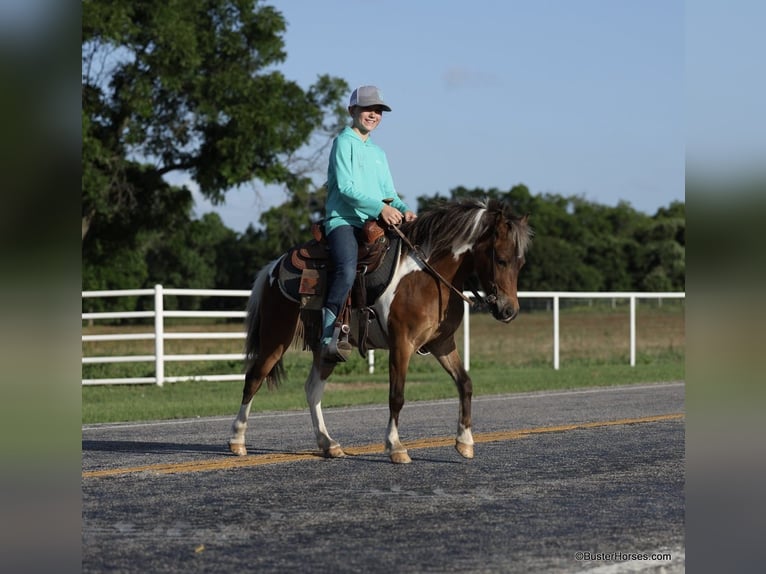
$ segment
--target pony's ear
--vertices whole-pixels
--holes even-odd
[[[530,214],[528,213],[521,218],[521,223],[526,224],[527,224],[530,216]]]

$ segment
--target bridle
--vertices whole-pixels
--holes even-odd
[[[472,288],[471,290],[476,300],[481,303],[488,306],[496,304],[497,300],[497,293],[498,289],[495,280],[495,274],[496,252],[494,244],[494,235],[493,237],[491,255],[491,277],[489,283],[490,293],[485,296],[481,296],[477,290]]]

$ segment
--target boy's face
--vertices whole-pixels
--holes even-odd
[[[378,126],[382,118],[383,110],[380,105],[366,107],[354,106],[349,108],[349,112],[353,119],[353,128],[362,135],[367,135]]]

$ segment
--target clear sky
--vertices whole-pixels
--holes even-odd
[[[287,58],[280,71],[306,88],[323,72],[346,80],[352,88],[366,83],[379,86],[392,109],[371,137],[386,150],[398,193],[414,206],[419,195],[447,194],[456,186],[507,189],[521,182],[534,194],[548,192],[566,196],[577,195],[601,204],[614,205],[623,200],[649,215],[674,200],[684,200],[685,140],[684,97],[684,3],[680,0],[539,0],[419,0],[355,1],[271,0],[289,23],[285,37]],[[241,231],[270,206],[285,201],[282,190],[248,186],[229,192],[226,205],[215,208],[228,226]],[[198,202],[198,215],[211,209],[206,203]]]
[[[761,0],[694,0],[686,3],[686,65],[685,69],[687,134],[687,178],[691,174],[715,179],[722,178],[731,186],[731,178],[766,177],[766,117],[764,113],[766,98],[766,75],[764,71],[765,38],[763,28],[766,21],[766,3]]]

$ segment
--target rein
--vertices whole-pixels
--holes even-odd
[[[399,236],[418,258],[425,267],[431,273],[440,281],[451,289],[470,305],[475,304],[470,298],[466,296],[445,278],[428,263],[425,256],[422,252],[419,246],[413,245],[405,235],[400,230],[397,226],[391,226]],[[474,294],[478,296],[475,291]]]

